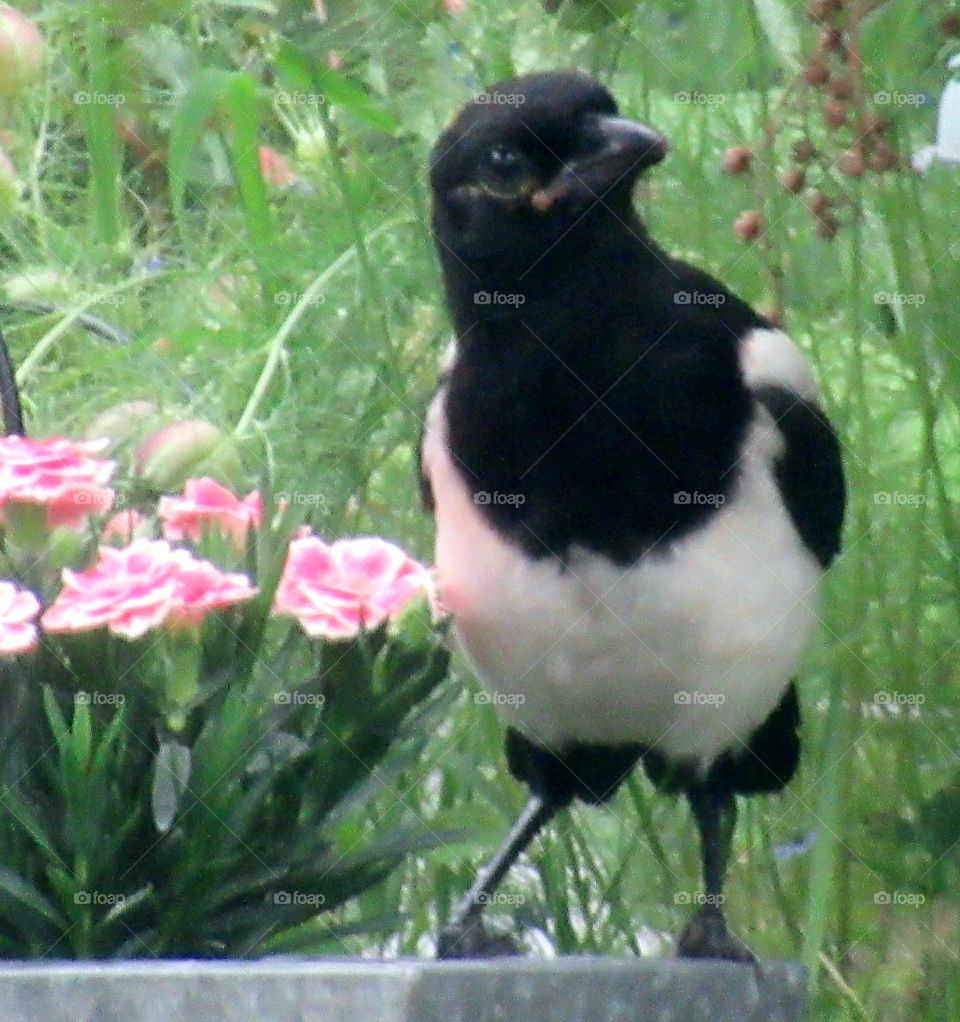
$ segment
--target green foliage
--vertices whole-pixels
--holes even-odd
[[[265,619],[278,574],[276,536],[260,534],[263,588],[246,608],[205,621],[200,644],[176,631],[132,641],[90,632],[47,642],[36,658],[0,661],[5,708],[0,778],[0,957],[111,957],[248,955],[276,939],[289,949],[343,926],[356,899],[395,870],[405,857],[451,836],[415,822],[373,827],[365,807],[424,748],[437,707],[436,688],[447,674],[448,654],[439,645],[425,605],[413,605],[394,621],[349,642],[310,642],[280,621]]]
[[[960,734],[955,643],[960,621],[960,403],[956,169],[846,177],[834,161],[857,137],[823,127],[820,93],[790,88],[795,72],[815,49],[820,28],[785,0],[729,5],[682,0],[595,4],[582,0],[512,5],[471,0],[455,15],[438,3],[329,2],[324,23],[309,2],[114,5],[106,29],[87,28],[94,0],[32,7],[54,51],[48,82],[5,111],[9,150],[25,188],[17,209],[0,215],[0,274],[24,297],[55,302],[62,311],[10,324],[33,431],[78,433],[99,408],[146,396],[176,415],[202,415],[243,439],[252,478],[265,465],[324,533],[378,531],[428,550],[429,524],[415,509],[414,444],[446,330],[428,225],[425,166],[430,143],[458,105],[481,86],[522,69],[575,64],[600,74],[630,114],[647,119],[670,136],[672,153],[637,194],[652,231],[668,248],[712,270],[749,301],[785,312],[787,327],[812,358],[843,442],[851,492],[845,552],[832,574],[819,642],[802,673],[806,750],[802,774],[783,796],[746,807],[728,891],[732,921],[762,955],[800,954],[827,967],[814,980],[817,1019],[940,1019],[957,1000],[958,917],[953,813]],[[94,831],[46,817],[29,798],[4,822],[0,907],[22,927],[0,933],[12,951],[35,953],[76,921],[63,943],[90,949],[128,923],[150,946],[182,951],[185,945],[155,932],[168,912],[185,927],[201,905],[222,908],[237,949],[268,919],[257,862],[210,816],[173,848],[186,823],[166,820],[182,784],[183,754],[168,748],[161,803],[170,886],[119,913],[71,904],[70,873],[78,862],[108,878],[112,842],[142,840],[156,822],[115,817]],[[381,949],[415,952],[519,806],[523,793],[504,777],[499,725],[467,692],[453,713],[431,719],[428,747],[407,759],[341,826],[342,842],[414,812],[430,826],[467,821],[472,838],[413,858],[338,920],[345,945],[318,926],[294,931],[298,945],[326,951],[369,949],[371,938],[346,936],[357,919],[383,920]],[[531,871],[510,881],[526,898],[514,915],[565,950],[660,949],[685,915],[672,896],[697,884],[691,823],[637,778],[604,813],[574,811],[534,851]],[[929,102],[888,103],[889,137],[903,155],[933,140],[936,103],[954,44],[937,30],[948,4],[889,0],[865,4],[859,35],[865,95],[927,96]],[[83,755],[85,719],[60,702],[65,724],[50,755],[21,765],[42,794],[73,769],[95,790],[94,760],[145,757],[134,709],[90,719],[90,753]],[[251,837],[267,812],[292,834],[281,796],[243,773],[218,780],[215,744],[241,742],[224,720],[192,750],[190,786]],[[778,187],[795,141],[807,136],[829,156],[808,183],[839,198],[837,238],[818,238],[808,199]],[[259,181],[251,150],[255,140],[287,155],[297,180],[285,187]],[[81,306],[132,331],[133,344],[109,347],[79,330],[75,314]],[[289,870],[305,884],[305,858],[339,836],[305,826],[291,846]],[[72,95],[95,88],[126,98],[108,110],[132,128],[112,137],[106,112],[79,108]],[[742,246],[730,226],[743,209],[762,210],[768,227],[760,244]],[[754,171],[735,178],[721,172],[723,150],[743,143],[755,149]],[[260,716],[249,736],[263,756],[291,756],[291,785],[298,754],[269,746]],[[359,757],[378,756],[377,732],[343,736]],[[318,761],[308,768],[316,806],[332,804]],[[24,880],[17,866],[29,852],[48,865]],[[368,861],[348,868],[370,881],[378,869]],[[237,888],[217,886],[231,869]]]

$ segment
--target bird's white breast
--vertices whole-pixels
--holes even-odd
[[[653,552],[625,569],[588,550],[572,550],[564,563],[550,557],[532,561],[490,527],[462,474],[455,469],[447,443],[442,388],[428,411],[423,458],[434,495],[436,519],[436,560],[443,599],[455,617],[460,643],[503,717],[541,744],[556,749],[575,741],[605,743],[640,742],[671,758],[696,761],[705,769],[725,748],[738,748],[775,708],[816,628],[820,566],[798,537],[776,487],[770,467],[783,442],[770,416],[763,411],[753,424],[734,490],[703,526],[673,542],[668,535]],[[769,363],[744,372],[777,383],[769,369],[785,364],[794,376],[800,369],[784,346],[785,335],[764,331],[771,344],[756,341],[744,348],[746,360],[762,355]]]

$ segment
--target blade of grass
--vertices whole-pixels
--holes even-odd
[[[347,249],[314,279],[299,298],[267,344],[267,356],[264,366],[233,432],[238,438],[246,435],[251,427],[261,403],[271,383],[284,351],[287,340],[307,310],[325,290],[329,282],[359,254],[355,243]],[[367,240],[371,241],[397,226],[397,221],[381,225],[367,235]]]
[[[259,166],[257,85],[253,78],[243,72],[232,76],[225,84],[225,101],[231,114],[232,143],[230,149],[233,170],[242,199],[250,243],[265,287],[264,301],[273,302],[273,288],[268,284],[276,275],[270,269],[268,249],[274,234],[270,213],[266,186]]]
[[[111,248],[117,245],[121,232],[120,185],[121,160],[118,140],[114,125],[114,118],[119,99],[111,80],[110,62],[107,50],[107,23],[96,5],[89,5],[86,30],[89,63],[86,93],[75,94],[75,102],[81,104],[81,116],[84,124],[90,159],[90,185],[94,224],[100,241]]]

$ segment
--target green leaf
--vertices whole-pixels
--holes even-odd
[[[245,72],[206,68],[199,72],[173,117],[171,128],[168,162],[172,205],[178,222],[183,225],[185,191],[195,151],[201,139],[220,112],[229,114],[229,153],[233,175],[241,196],[249,239],[258,268],[268,288],[272,272],[266,249],[273,236],[273,230],[266,187],[260,171],[259,158],[257,86],[255,80]]]
[[[76,94],[87,98],[81,105],[81,117],[84,125],[90,157],[90,182],[94,219],[100,240],[108,246],[115,246],[120,236],[120,185],[121,157],[117,135],[114,125],[116,89],[111,80],[109,60],[107,50],[107,25],[94,4],[90,4],[87,22],[87,43],[89,67],[86,91]]]
[[[194,155],[203,134],[208,128],[235,73],[217,68],[207,68],[200,71],[174,114],[171,126],[168,159],[168,169],[172,207],[178,221],[182,220],[184,211],[184,196]]]
[[[328,104],[340,107],[369,126],[388,134],[397,134],[401,126],[398,120],[384,108],[380,101],[344,75],[328,67],[316,64],[301,49],[285,39],[280,45],[276,59],[278,74],[285,85],[292,91],[307,93],[317,91]]]
[[[151,808],[156,829],[162,834],[169,830],[180,806],[183,795],[187,789],[191,770],[191,749],[173,740],[163,740],[155,758],[153,785],[151,791]]]
[[[0,804],[14,819],[19,826],[46,855],[52,861],[62,864],[62,859],[31,808],[26,802],[18,797],[15,791],[7,790],[0,799]]]
[[[794,16],[794,8],[783,0],[752,0],[761,25],[781,63],[788,68],[797,68],[800,64],[800,55],[803,51],[802,42],[799,27]]]
[[[100,925],[104,927],[113,924],[134,912],[147,902],[155,892],[152,884],[148,884],[130,895],[126,895],[122,900],[113,905],[103,919]]]
[[[75,707],[71,730],[72,734],[72,752],[75,764],[84,773],[89,764],[92,738],[91,731],[91,717],[89,704],[85,702],[77,702]]]
[[[232,117],[232,136],[231,157],[234,173],[243,201],[250,241],[261,259],[273,233],[266,186],[260,170],[259,157],[257,85],[251,75],[237,73],[226,82],[225,98]]]
[[[400,124],[376,99],[348,78],[333,69],[321,66],[315,70],[315,80],[318,88],[331,104],[339,105],[363,122],[380,131],[393,135],[399,132]]]
[[[64,920],[54,908],[37,890],[34,886],[4,866],[0,865],[0,895],[4,895],[22,907],[40,916],[47,922],[51,923],[59,929],[65,928],[66,924]]]
[[[61,755],[65,753],[69,742],[69,731],[64,717],[53,692],[49,686],[45,686],[43,690],[43,703],[48,722]]]
[[[277,76],[282,85],[291,92],[308,93],[314,88],[314,80],[312,62],[303,51],[288,40],[284,39],[280,42],[275,58]]]
[[[123,730],[126,714],[125,705],[121,705],[101,737],[96,751],[94,755],[90,773],[92,778],[96,783],[103,784],[109,782],[109,771],[111,766],[120,767],[113,757],[116,751],[116,744]]]

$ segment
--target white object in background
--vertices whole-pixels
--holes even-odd
[[[956,54],[948,62],[948,67],[954,72],[954,76],[948,82],[942,94],[938,112],[936,141],[933,145],[923,147],[914,153],[911,161],[915,171],[925,172],[935,160],[956,164],[960,164],[960,76],[957,72],[960,67],[960,54]]]

